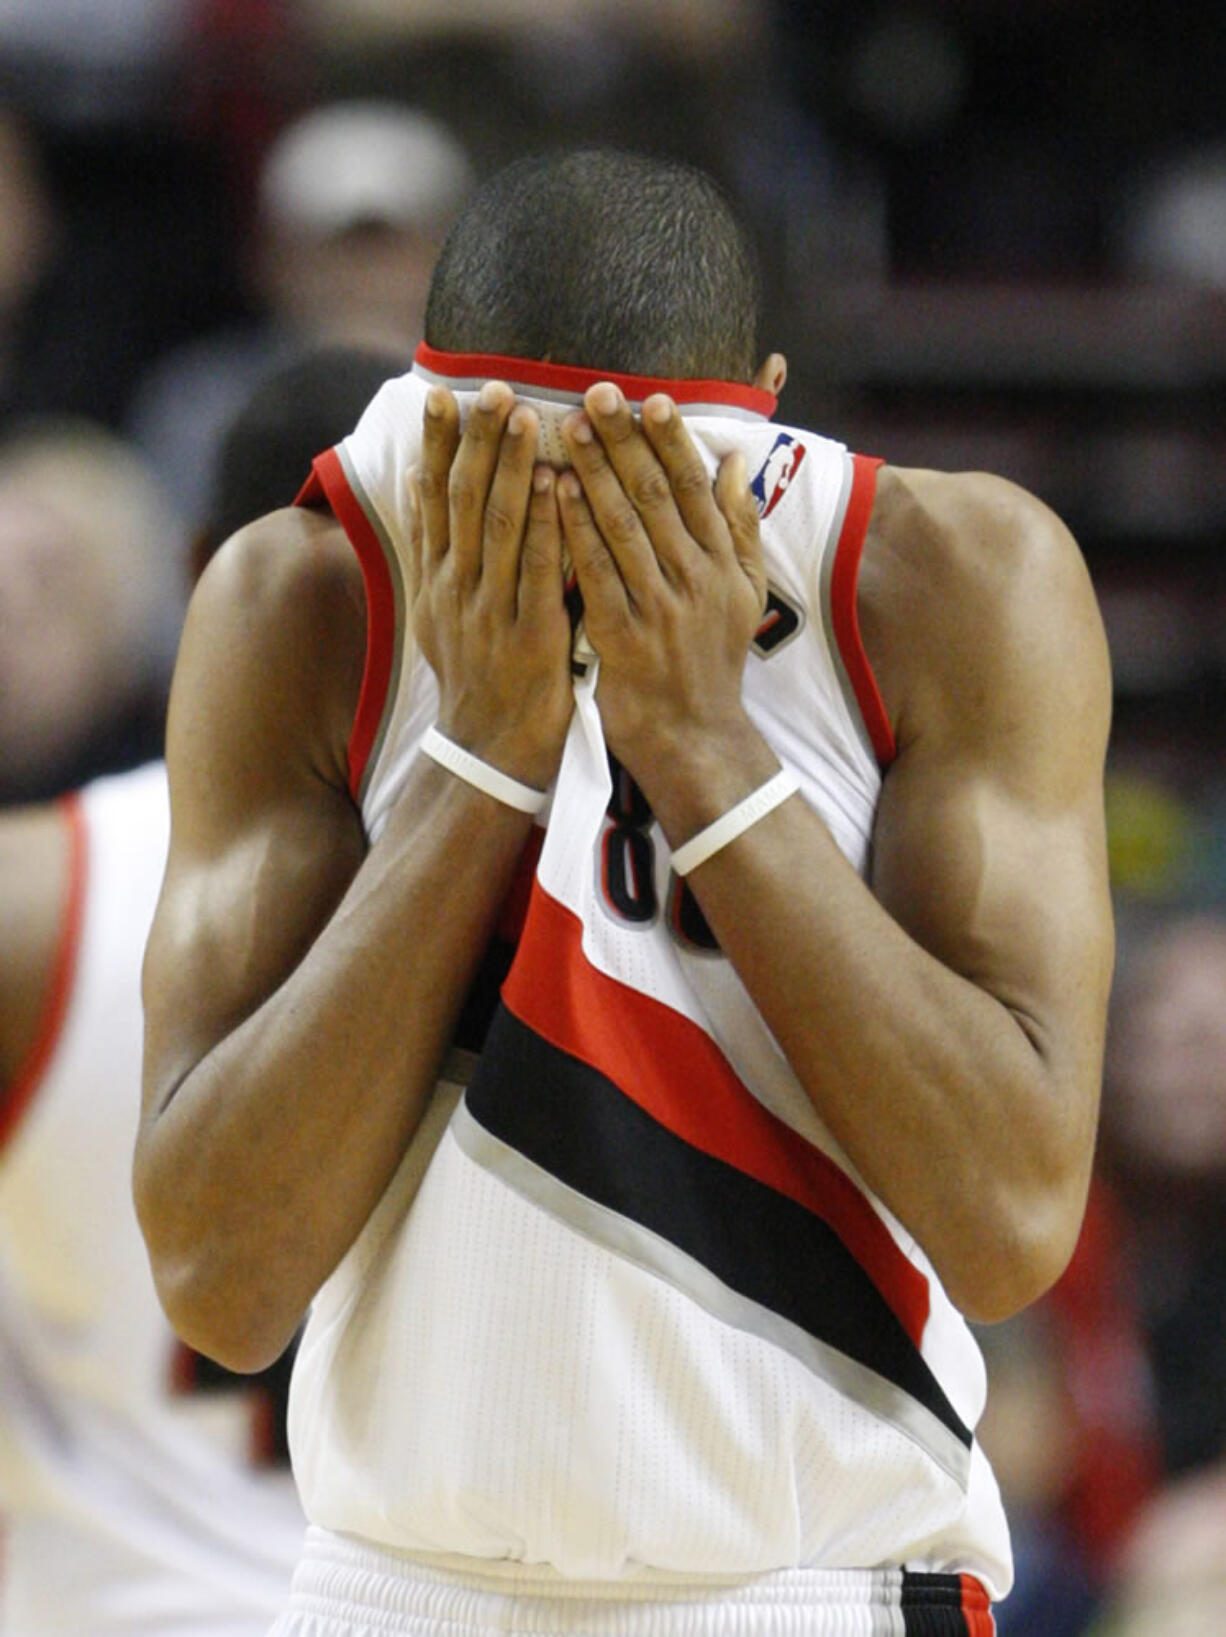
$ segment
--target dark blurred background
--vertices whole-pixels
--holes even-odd
[[[1226,134],[1223,29],[1210,9],[1068,0],[857,0],[90,0],[0,0],[0,803],[46,795],[159,752],[167,682],[216,446],[229,415],[267,373],[321,340],[412,346],[434,251],[471,183],[523,153],[594,140],[689,158],[719,176],[754,228],[768,279],[767,345],[790,357],[782,414],[901,464],[990,469],[1022,482],[1062,514],[1084,549],[1108,625],[1117,685],[1108,799],[1121,954],[1100,1157],[1082,1249],[1062,1286],[1029,1315],[984,1335],[994,1386],[985,1432],[1009,1496],[1019,1551],[1019,1589],[1001,1612],[1002,1637],[1173,1637],[1226,1630],[1226,660]]]

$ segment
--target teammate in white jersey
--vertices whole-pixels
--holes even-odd
[[[283,1380],[228,1380],[177,1342],[158,1304],[131,1199],[131,1161],[139,1104],[141,1038],[140,967],[167,854],[170,810],[161,762],[96,782],[56,803],[0,813],[0,1631],[7,1637],[255,1637],[281,1605],[302,1540],[303,1518],[283,1456]],[[268,382],[241,413],[224,445],[214,486],[212,527],[197,551],[205,559],[218,538],[295,489],[301,464],[343,431],[381,381],[403,366],[397,355],[332,350],[308,357]]]
[[[1002,480],[882,468],[813,433],[770,424],[784,361],[755,362],[755,282],[741,231],[714,187],[693,171],[620,154],[582,153],[515,165],[481,189],[442,253],[415,371],[381,391],[351,436],[318,462],[303,507],[246,529],[218,558],[193,599],[177,672],[168,743],[176,837],[147,955],[146,1099],[137,1153],[136,1196],[164,1303],[186,1339],[236,1368],[259,1368],[311,1310],[292,1385],[293,1461],[313,1529],[279,1633],[339,1637],[366,1633],[988,1633],[1011,1572],[998,1495],[975,1439],[983,1370],[964,1322],[1015,1312],[1054,1280],[1077,1237],[1093,1143],[1111,943],[1101,792],[1110,685],[1101,625],[1077,547],[1046,507]]]

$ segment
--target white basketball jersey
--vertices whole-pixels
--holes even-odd
[[[265,1632],[283,1598],[303,1532],[302,1514],[286,1472],[255,1473],[246,1446],[247,1412],[237,1396],[211,1404],[175,1393],[175,1362],[182,1352],[160,1310],[132,1201],[131,1167],[139,1105],[142,1035],[139,970],[167,853],[170,809],[161,763],[92,784],[62,807],[73,836],[71,887],[64,917],[58,977],[38,1058],[12,1089],[7,1142],[0,1146],[0,1529],[4,1539],[0,1587],[3,1637],[254,1637]]]
[[[639,792],[609,760],[594,695],[598,666],[577,649],[575,708],[514,961],[468,1087],[446,1086],[369,1225],[316,1300],[294,1373],[290,1438],[303,1503],[313,1523],[412,1553],[515,1560],[587,1579],[749,1575],[796,1566],[912,1569],[976,1575],[995,1597],[1009,1589],[1011,1556],[996,1484],[973,1434],[986,1396],[982,1358],[921,1249],[869,1190],[823,1124],[669,862],[669,850]],[[859,640],[855,580],[878,464],[807,431],[772,424],[773,398],[743,386],[616,377],[632,404],[661,386],[673,394],[710,465],[738,447],[755,478],[771,597],[744,675],[746,707],[854,867],[863,874],[891,731]],[[405,626],[406,475],[417,461],[425,390],[442,378],[468,403],[483,378],[507,379],[554,424],[599,375],[509,359],[453,357],[421,348],[412,372],[381,389],[352,436],[316,462],[315,481],[352,538],[366,577],[370,634],[365,682],[351,749],[351,776],[372,838],[378,835],[436,712],[437,689]]]

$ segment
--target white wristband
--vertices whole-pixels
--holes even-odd
[[[427,730],[420,747],[422,752],[458,777],[504,804],[524,813],[538,814],[547,802],[547,792],[523,784],[467,751],[440,733],[434,725]]]
[[[771,778],[673,852],[671,856],[671,868],[679,876],[685,876],[735,839],[779,805],[799,788],[796,778],[788,769],[782,769]]]

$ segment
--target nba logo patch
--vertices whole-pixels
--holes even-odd
[[[780,432],[750,486],[762,519],[768,517],[783,498],[795,476],[805,456],[805,446],[788,433]]]

